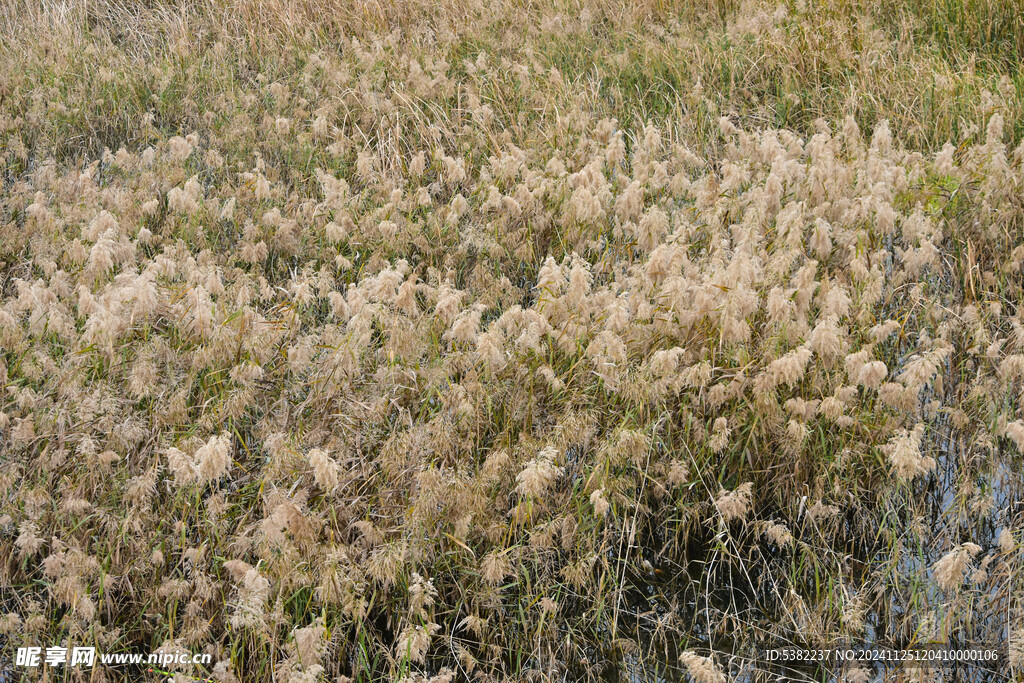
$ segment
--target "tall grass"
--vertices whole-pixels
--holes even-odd
[[[944,55],[952,59],[977,58],[994,61],[994,68],[1019,69],[1024,53],[1024,4],[1019,0],[913,0],[904,6],[919,19],[924,39],[937,41]]]
[[[0,668],[18,646],[91,645],[103,652],[208,651],[215,667],[182,667],[176,675],[221,681],[690,680],[872,680],[906,674],[862,666],[768,661],[768,648],[996,644],[1002,660],[949,672],[960,680],[1008,680],[1024,665],[1021,569],[1024,325],[1021,315],[1024,153],[1015,20],[1007,5],[858,2],[446,2],[15,0],[0,7]],[[13,669],[31,677],[145,680],[147,671],[98,666],[91,671]]]

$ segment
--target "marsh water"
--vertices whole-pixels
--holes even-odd
[[[959,595],[949,596],[929,580],[935,563],[949,550],[950,544],[970,541],[982,547],[974,566],[981,565],[985,556],[998,553],[998,537],[1005,525],[1018,526],[1024,516],[1020,458],[1005,458],[975,483],[990,495],[992,513],[978,516],[963,514],[962,472],[965,447],[950,439],[941,444],[935,474],[915,492],[923,520],[894,520],[880,514],[882,522],[907,529],[894,551],[892,540],[876,528],[873,536],[854,515],[844,515],[833,531],[833,546],[847,549],[842,582],[875,587],[879,595],[863,613],[863,638],[801,634],[798,623],[788,630],[789,637],[780,637],[778,624],[794,619],[794,603],[780,596],[770,568],[785,568],[785,553],[763,538],[723,539],[721,530],[710,524],[690,528],[684,539],[638,538],[638,554],[628,563],[626,587],[617,621],[618,641],[608,632],[609,647],[593,653],[596,660],[608,662],[602,680],[647,683],[692,680],[679,662],[679,653],[688,650],[713,657],[730,680],[747,682],[772,681],[917,680],[979,683],[1012,680],[1008,657],[1009,624],[1022,596],[1011,575],[979,581],[970,578]],[[859,673],[836,661],[797,662],[772,660],[769,651],[786,648],[807,650],[832,649],[862,651],[929,647],[929,641],[937,647],[995,649],[998,660],[920,665],[861,661]],[[741,543],[757,545],[748,555],[762,558],[765,562],[726,562],[720,555]],[[954,609],[966,610],[961,616],[934,625],[932,641],[921,640],[921,623]],[[635,640],[640,647],[632,652],[610,645],[623,639]],[[997,561],[988,566],[997,572]]]

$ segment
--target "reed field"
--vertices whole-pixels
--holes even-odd
[[[914,681],[1017,681],[1024,670],[1024,0],[8,0],[0,3],[0,681],[302,683]],[[996,648],[999,659],[915,668],[901,663],[773,660],[779,651],[917,647]],[[105,653],[207,653],[210,664],[18,664],[16,652],[79,645]]]

